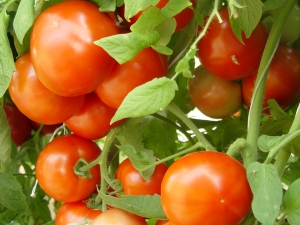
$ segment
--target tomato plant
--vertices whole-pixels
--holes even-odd
[[[202,65],[207,70],[212,74],[223,79],[236,80],[249,76],[254,71],[258,68],[268,35],[266,29],[262,23],[257,24],[250,37],[246,38],[244,33],[242,33],[242,37],[243,43],[240,42],[232,30],[230,23],[230,19],[227,7],[219,9],[219,13],[223,21],[221,24],[216,21],[212,22],[207,33],[197,44],[198,50],[198,55]],[[199,32],[201,33],[201,27]]]
[[[116,179],[120,180],[123,188],[123,194],[128,195],[149,195],[160,194],[161,192],[161,183],[165,173],[167,171],[168,167],[164,164],[160,164],[156,166],[154,171],[150,178],[146,180],[140,175],[139,171],[135,169],[130,160],[127,158],[120,164],[117,170],[115,177]]]
[[[166,173],[162,182],[162,188],[161,193],[162,205],[167,217],[172,223],[177,224],[195,225],[196,224],[216,224],[229,225],[240,224],[247,215],[251,207],[252,193],[246,175],[246,169],[236,160],[223,153],[215,152],[197,152],[183,157],[172,164]]]
[[[31,57],[33,65],[38,77],[45,86],[54,93],[64,96],[74,96],[86,94],[94,91],[99,84],[106,78],[115,62],[104,50],[94,45],[94,41],[108,36],[117,34],[118,30],[115,24],[107,13],[99,12],[98,8],[95,4],[85,1],[64,1],[48,8],[40,14],[34,24],[31,35],[30,46]],[[86,69],[87,65],[89,69]]]
[[[39,123],[48,124],[54,124],[61,123],[75,114],[79,110],[82,105],[84,101],[84,96],[66,97],[60,96],[52,92],[43,85],[38,78],[33,68],[31,60],[30,53],[26,53],[19,58],[16,62],[16,70],[13,74],[8,90],[11,97],[13,101],[20,111],[30,119],[35,121]]]
[[[279,105],[284,109],[288,107],[298,98],[300,91],[300,56],[298,52],[294,49],[284,44],[280,44],[278,47],[270,65],[269,71],[268,71],[265,90],[263,103],[263,107],[266,108],[268,107],[268,100],[272,99],[276,100]],[[254,74],[244,79],[242,86],[242,93],[244,102],[247,107],[250,107],[251,98],[254,88],[254,84],[258,73],[254,73]],[[266,109],[265,112],[269,112]]]
[[[194,77],[189,80],[189,93],[192,103],[204,114],[209,117],[214,118],[225,118],[231,116],[239,110],[242,105],[242,98],[241,87],[239,83],[235,81],[221,79],[211,74],[201,66],[198,66],[193,72]]]
[[[30,124],[32,128],[33,129],[37,131],[40,127],[41,125],[42,127],[40,131],[40,134],[43,135],[52,135],[55,131],[57,129],[64,124],[60,123],[58,124],[54,124],[48,125],[38,123],[32,120],[30,120]]]
[[[100,176],[99,166],[96,166],[90,169],[91,178],[86,175],[76,175],[74,172],[75,165],[80,158],[84,158],[88,162],[96,159],[100,154],[100,148],[93,142],[72,134],[67,135],[56,138],[44,147],[38,157],[36,165],[36,176],[40,186],[48,195],[57,200],[64,202],[74,202],[82,200],[86,198],[95,191],[97,183],[99,182]]]

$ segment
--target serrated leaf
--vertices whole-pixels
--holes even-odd
[[[101,39],[94,42],[97,45],[101,47],[110,55],[120,64],[122,64],[132,59],[139,52],[145,48],[155,44],[160,40],[160,36],[158,32],[150,32],[143,34],[132,32],[125,34],[120,34],[107,37]]]
[[[34,5],[35,1],[33,0],[21,0],[17,10],[16,15],[13,22],[13,26],[17,37],[20,43],[22,44],[25,36],[28,31],[32,26],[34,22],[35,18]]]
[[[0,107],[0,128],[1,126],[0,133],[0,147],[1,145],[0,152],[0,161],[2,165],[6,166],[8,165],[10,161],[10,157],[12,149],[11,128],[10,130],[10,128],[7,120],[6,115],[2,107]]]
[[[131,17],[136,15],[139,11],[145,10],[147,8],[152,5],[156,5],[159,1],[160,0],[137,0],[139,1],[133,0],[124,0],[125,7],[125,11],[124,16],[127,21],[131,21],[130,20]]]
[[[178,88],[175,81],[165,77],[161,78],[156,78],[149,82],[137,87],[130,92],[125,98],[112,119],[110,123],[120,120],[124,118],[145,116],[146,115],[152,114],[166,107],[171,101],[174,98],[175,92]]]
[[[258,221],[265,225],[273,225],[279,213],[283,193],[282,188],[281,181],[279,177],[276,169],[273,164],[262,164],[255,162],[248,166],[247,171],[247,177],[249,181],[250,186],[253,193],[252,210],[254,215]]]
[[[189,63],[192,58],[193,60],[195,56],[197,51],[196,47],[191,46],[186,55],[179,61],[175,69],[176,74],[177,73],[181,73],[185,74],[186,71],[190,71],[190,65]],[[189,72],[188,74],[190,74]]]
[[[283,199],[283,212],[287,215],[287,219],[290,224],[291,225],[295,225],[299,224],[300,218],[300,179],[297,179],[297,180],[293,182],[285,193]]]
[[[158,44],[166,46],[170,41],[172,36],[175,31],[176,27],[176,20],[173,18],[166,18],[156,27],[156,31],[158,31],[161,37],[158,43]]]
[[[139,196],[122,196],[121,198],[117,198],[110,196],[102,194],[104,193],[99,192],[99,194],[103,201],[104,201],[109,205],[113,207],[122,209],[140,216],[147,218],[166,219],[166,217],[162,209],[160,196],[156,194],[155,195]]]
[[[22,187],[14,176],[7,172],[3,172],[5,173],[0,173],[0,203],[7,208],[11,210],[21,214],[29,215],[32,213],[31,212],[27,203],[26,198],[22,191]]]
[[[161,11],[164,16],[169,18],[173,17],[179,13],[186,8],[193,5],[192,4],[190,1],[191,0],[169,0],[167,4],[163,7]]]

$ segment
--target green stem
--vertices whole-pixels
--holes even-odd
[[[231,144],[226,153],[227,155],[232,156],[233,156],[246,147],[247,143],[247,141],[246,140],[242,138],[238,138],[233,144]]]
[[[258,76],[255,84],[254,93],[252,97],[251,105],[249,113],[248,127],[248,131],[247,140],[251,147],[245,152],[244,163],[245,167],[246,167],[257,159],[257,140],[259,136],[259,132],[263,100],[264,96],[264,92],[267,76],[268,69],[272,59],[278,46],[283,26],[291,10],[294,6],[298,0],[291,0],[286,2],[278,13],[276,18],[274,18],[274,22],[267,40],[264,52],[263,53],[261,62],[258,71]]]
[[[202,146],[204,148],[207,150],[216,151],[216,149],[212,146],[198,129],[192,121],[173,103],[171,103],[167,106],[167,110],[168,110],[176,116],[183,122],[187,125],[187,127],[191,129],[194,133],[198,140]]]

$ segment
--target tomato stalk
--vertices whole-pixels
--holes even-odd
[[[296,3],[296,0],[292,0],[286,2],[282,7],[275,18],[274,17],[274,22],[269,34],[258,71],[258,75],[255,84],[253,95],[251,101],[251,105],[249,110],[248,131],[247,140],[251,148],[246,148],[242,153],[245,168],[257,159],[257,142],[259,135],[260,122],[261,120],[262,106],[264,95],[264,91],[267,77],[267,73],[271,62],[276,50],[279,43],[282,30],[282,28],[290,12]]]

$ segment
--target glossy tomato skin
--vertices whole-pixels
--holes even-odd
[[[156,166],[155,170],[153,174],[148,180],[144,180],[137,170],[134,168],[130,160],[127,158],[120,164],[116,172],[115,178],[121,181],[121,182],[123,189],[123,194],[126,195],[152,195],[156,194],[160,195],[161,191],[161,183],[164,176],[168,168],[165,164],[162,163]]]
[[[64,122],[65,124],[71,131],[79,136],[92,140],[98,139],[103,137],[113,128],[125,122],[127,120],[121,120],[111,124],[109,123],[116,112],[116,110],[106,105],[102,101],[94,91],[93,93],[87,94],[83,105],[79,111],[72,117]]]
[[[30,53],[26,53],[17,60],[15,64],[17,70],[12,74],[11,82],[8,89],[12,100],[22,113],[30,119],[43,124],[54,124],[61,123],[75,114],[81,107],[84,101],[85,96],[67,97],[60,96],[52,92],[45,87],[40,81],[37,77],[31,61]]]
[[[147,225],[147,223],[144,218],[117,208],[112,208],[114,209],[110,209],[102,213],[93,221],[91,225]]]
[[[270,99],[275,99],[280,106],[284,109],[288,108],[298,97],[300,93],[300,55],[297,51],[290,47],[284,44],[280,44],[277,49],[270,65],[267,77],[264,95],[263,106],[265,114],[269,112],[266,109],[268,105],[267,101]],[[244,79],[242,86],[242,92],[243,100],[246,106],[250,108],[251,99],[257,74],[257,72],[252,75]]]
[[[158,53],[150,47],[141,51],[131,60],[121,65],[116,63],[107,79],[99,85],[96,91],[101,100],[106,104],[112,108],[116,109],[120,106],[122,102],[129,92],[133,90],[134,88],[154,79],[155,78],[160,78],[166,75],[168,67],[167,62],[166,56]]]
[[[101,151],[99,147],[93,141],[85,139],[73,134],[61,136],[56,138],[44,147],[38,157],[36,165],[36,176],[40,186],[48,195],[56,200],[63,202],[75,202],[83,200],[96,190],[96,186],[100,180],[100,170],[98,165],[89,169],[92,176],[92,179],[77,176],[74,172],[74,166],[80,158],[84,158],[88,162],[95,160],[100,155]]]
[[[29,120],[15,105],[8,103],[6,103],[4,108],[9,126],[11,130],[11,137],[14,143],[18,146],[22,145],[23,143],[31,137],[31,131],[32,131]]]
[[[102,38],[118,34],[118,30],[115,24],[108,14],[99,11],[98,6],[88,1],[64,1],[48,8],[40,14],[34,24],[31,36],[30,47],[33,65],[40,80],[48,89],[57,94],[64,96],[74,96],[86,94],[94,91],[99,84],[106,78],[114,65],[115,61],[111,56],[100,47],[95,45],[94,42]]]
[[[251,207],[252,197],[252,193],[247,178],[245,169],[240,162],[229,156],[224,153],[218,152],[202,151],[189,154],[177,160],[171,165],[166,173],[162,182],[161,200],[163,209],[170,222],[174,224],[197,225],[237,225],[241,223],[247,215]]]
[[[81,202],[63,203],[62,205],[57,212],[55,220],[55,225],[66,225],[73,222],[83,223],[85,218],[87,222],[93,222],[93,221],[96,217],[102,213],[102,211],[88,208],[85,202]]]
[[[174,20],[175,19],[177,24],[176,27],[175,32],[177,32],[183,29],[191,20],[194,14],[193,10],[189,8],[185,8],[185,9],[181,11],[181,12],[174,16]],[[143,10],[139,12],[134,16],[130,18],[130,22],[125,19],[125,6],[123,3],[123,5],[117,8],[118,13],[125,23],[126,23],[130,26],[134,24],[142,14],[145,10]],[[161,0],[157,3],[156,7],[160,9],[161,9],[170,1],[168,0]],[[194,7],[195,7],[195,1],[193,0],[191,1]]]
[[[218,119],[222,118],[226,118],[231,116],[239,110],[242,105],[242,100],[241,85],[237,81],[227,80],[221,79],[211,74],[204,68],[204,67],[200,66],[195,69],[193,73],[194,77],[189,80],[188,86],[190,98],[192,103],[204,114],[209,117]]]
[[[197,44],[198,52],[198,56],[204,68],[214,75],[222,79],[235,80],[249,76],[254,71],[258,68],[264,48],[268,35],[266,29],[262,23],[258,23],[257,27],[253,31],[250,37],[248,39],[242,32],[242,36],[244,44],[237,39],[231,28],[227,7],[219,9],[219,13],[223,21],[222,23],[218,23],[216,17],[210,25],[206,34]]]

